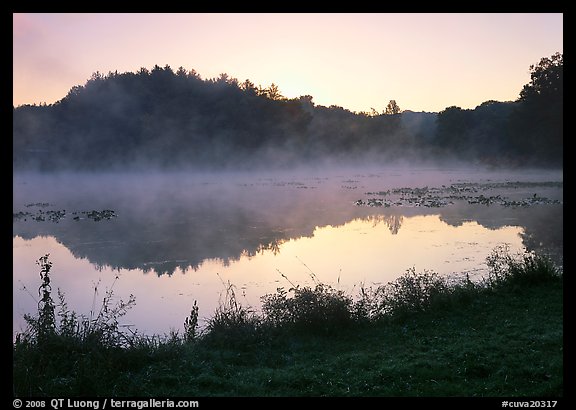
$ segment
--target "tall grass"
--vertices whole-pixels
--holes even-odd
[[[281,287],[274,293],[261,296],[262,308],[260,314],[238,303],[232,285],[228,289],[226,298],[210,320],[207,331],[210,336],[225,335],[238,339],[242,335],[257,335],[268,329],[317,334],[333,334],[357,325],[375,322],[403,320],[407,317],[430,310],[469,303],[478,293],[499,290],[511,291],[515,288],[563,280],[562,270],[555,265],[549,257],[532,253],[511,255],[507,247],[498,247],[487,257],[488,275],[481,280],[474,282],[467,277],[458,281],[427,270],[419,273],[412,267],[395,280],[377,288],[361,287],[359,295],[353,296],[317,281],[314,287],[293,286],[287,290]]]
[[[81,315],[69,310],[63,291],[57,289],[58,303],[53,300],[51,281],[49,274],[53,264],[48,259],[50,254],[46,254],[38,259],[36,263],[40,266],[40,276],[42,280],[39,290],[41,297],[38,307],[37,317],[26,313],[24,317],[27,326],[26,330],[16,335],[16,343],[41,346],[58,340],[107,347],[124,347],[133,345],[137,336],[128,330],[121,328],[119,321],[136,303],[134,295],[130,295],[128,301],[119,300],[113,304],[114,294],[113,288],[119,277],[116,277],[110,288],[106,290],[105,295],[99,308],[94,304],[89,315]],[[97,283],[94,287],[94,302],[99,291]]]
[[[533,253],[528,253],[515,255],[511,255],[507,246],[500,246],[495,248],[487,258],[487,264],[489,268],[489,274],[486,280],[487,286],[492,287],[514,287],[526,285],[532,285],[557,281],[562,279],[563,275],[562,269],[554,264],[551,258]]]
[[[496,247],[487,258],[488,276],[474,283],[467,278],[457,282],[431,271],[418,272],[412,267],[395,280],[376,288],[361,287],[359,294],[354,297],[325,284],[317,282],[314,287],[293,286],[287,290],[281,286],[276,292],[261,297],[262,305],[261,313],[239,302],[237,298],[234,285],[227,283],[223,298],[202,332],[198,332],[198,307],[195,301],[189,317],[185,318],[183,335],[171,334],[171,340],[178,339],[182,342],[190,342],[208,339],[225,343],[241,339],[258,337],[267,329],[282,329],[294,332],[333,333],[356,324],[400,319],[435,308],[467,302],[478,292],[499,289],[507,289],[562,280],[562,271],[546,256],[531,253],[511,255],[507,247]],[[120,300],[113,304],[113,288],[118,276],[106,293],[99,309],[93,309],[88,316],[80,315],[68,309],[63,293],[58,288],[58,304],[52,299],[50,273],[52,264],[46,255],[38,259],[41,281],[39,291],[40,297],[37,316],[25,315],[27,329],[16,336],[16,345],[27,344],[42,344],[51,338],[61,338],[108,347],[130,347],[145,337],[120,327],[119,320],[136,303],[134,295],[130,295],[128,301]]]
[[[216,309],[212,317],[208,319],[202,338],[218,345],[236,345],[255,340],[259,334],[262,326],[262,318],[251,307],[242,305],[237,299],[234,285],[229,282],[226,286],[224,298],[220,300],[220,304]]]
[[[258,345],[272,346],[287,336],[333,336],[354,334],[354,328],[413,320],[421,314],[447,307],[461,307],[472,302],[480,293],[510,292],[540,284],[562,281],[562,271],[545,256],[530,254],[511,256],[506,248],[496,248],[487,259],[489,273],[483,280],[472,282],[468,278],[457,282],[431,271],[417,272],[411,268],[393,282],[374,288],[361,287],[358,295],[350,295],[319,282],[313,287],[278,288],[276,292],[262,296],[262,308],[260,312],[238,301],[234,285],[228,283],[219,306],[202,331],[198,331],[198,307],[195,301],[189,316],[185,318],[183,334],[173,333],[165,337],[141,335],[120,326],[120,319],[137,302],[132,294],[126,302],[122,300],[113,303],[113,285],[106,291],[100,306],[95,302],[90,315],[81,315],[69,310],[63,293],[58,289],[57,300],[53,300],[50,274],[52,267],[48,254],[38,259],[41,283],[39,289],[40,298],[37,315],[25,315],[27,326],[25,331],[17,335],[13,344],[13,363],[14,391],[21,395],[36,395],[41,393],[37,386],[50,390],[44,394],[114,393],[118,373],[128,376],[157,361],[182,367],[182,359],[205,362],[195,356],[197,351],[208,352],[231,349],[240,352]],[[134,394],[140,394],[135,379]],[[94,289],[94,301],[97,294],[97,284]],[[278,357],[289,357],[282,353]]]

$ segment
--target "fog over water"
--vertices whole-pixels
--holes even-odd
[[[179,331],[195,299],[199,302],[201,319],[211,316],[228,286],[234,286],[241,301],[259,309],[259,296],[293,284],[308,286],[320,281],[353,293],[361,286],[376,286],[394,279],[410,268],[434,270],[442,274],[480,277],[486,272],[485,258],[496,246],[507,245],[513,252],[546,251],[562,264],[563,242],[563,171],[527,170],[496,171],[477,168],[447,167],[367,167],[310,167],[297,170],[214,172],[15,173],[13,179],[13,288],[14,302],[13,327],[15,332],[23,327],[22,314],[35,312],[39,281],[36,260],[48,252],[53,263],[52,286],[64,290],[70,308],[87,315],[102,298],[106,288],[114,286],[114,297],[126,300],[133,293],[137,304],[126,317],[126,323],[145,333],[161,334],[174,329]],[[94,299],[94,287],[100,290]]]

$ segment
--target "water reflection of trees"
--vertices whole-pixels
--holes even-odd
[[[85,258],[98,267],[108,266],[117,269],[140,269],[160,275],[173,273],[177,270],[198,269],[205,260],[218,260],[226,265],[244,256],[250,257],[267,252],[278,255],[282,244],[290,240],[313,236],[316,229],[325,226],[339,227],[357,219],[376,225],[385,224],[393,236],[398,234],[407,217],[436,214],[443,222],[456,227],[472,220],[489,229],[496,229],[510,225],[523,227],[522,241],[528,250],[562,249],[562,205],[537,205],[528,207],[472,206],[464,202],[439,208],[417,207],[412,206],[380,208],[354,206],[351,197],[343,201],[342,192],[323,192],[300,189],[294,185],[230,189],[225,191],[216,186],[194,185],[187,190],[180,189],[167,195],[157,187],[150,187],[150,193],[137,200],[139,191],[123,186],[105,195],[94,196],[89,189],[85,194],[72,184],[68,184],[72,193],[60,192],[55,197],[47,199],[55,210],[64,208],[63,204],[73,204],[79,209],[106,209],[112,205],[119,217],[100,221],[84,219],[63,218],[56,223],[47,220],[43,222],[14,218],[13,233],[25,239],[51,235],[69,249],[76,258]],[[555,192],[562,187],[548,187]],[[107,181],[110,190],[116,186]],[[21,203],[29,203],[28,196]]]
[[[524,229],[520,234],[523,244],[528,252],[536,252],[549,255],[557,264],[563,264],[563,205],[534,205],[536,206],[514,208],[510,207],[489,206],[471,207],[466,206],[446,208],[439,218],[449,225],[457,227],[466,222],[474,221],[488,229],[497,229],[508,225],[519,226]]]
[[[395,236],[399,231],[400,227],[401,227],[404,220],[404,216],[400,214],[391,214],[387,215],[379,214],[377,215],[371,215],[366,218],[366,220],[372,222],[373,226],[374,227],[382,223],[386,224],[391,233]]]
[[[268,251],[272,252],[275,256],[279,254],[280,252],[280,246],[287,241],[280,239],[275,239],[270,242],[266,244],[261,244],[257,247],[255,252],[252,254],[248,253],[248,256],[253,256],[256,254],[263,254],[267,251]]]
[[[109,266],[116,269],[141,269],[145,272],[153,272],[159,275],[170,275],[178,269],[184,271],[188,269],[197,270],[205,259],[216,259],[227,265],[243,256],[251,257],[268,252],[278,256],[281,246],[288,240],[312,236],[318,227],[330,225],[336,227],[342,226],[351,221],[350,217],[309,218],[284,220],[285,225],[294,229],[283,229],[278,224],[278,217],[256,227],[254,215],[241,215],[237,209],[230,218],[191,218],[194,223],[178,225],[179,234],[174,237],[174,225],[163,221],[148,221],[144,230],[141,223],[146,219],[137,214],[110,221],[86,224],[81,222],[63,221],[58,224],[16,221],[15,225],[22,226],[27,229],[15,229],[17,233],[25,239],[30,239],[38,235],[51,234],[78,258],[87,258],[97,267]],[[503,209],[499,207],[474,207],[464,206],[445,208],[439,213],[435,211],[440,220],[452,226],[461,226],[463,222],[474,221],[489,229],[497,229],[510,224],[524,228],[521,237],[527,250],[553,254],[555,261],[562,263],[563,227],[562,208],[555,206],[532,207],[528,209]],[[423,211],[412,208],[410,214],[397,213],[365,215],[359,218],[375,227],[384,224],[394,236],[399,233],[406,217],[421,215]],[[35,227],[53,228],[50,231],[35,231]]]
[[[563,265],[563,212],[547,212],[543,209],[539,209],[537,217],[531,218],[525,225],[524,230],[521,234],[522,240],[527,250],[543,254],[549,255],[556,264]]]

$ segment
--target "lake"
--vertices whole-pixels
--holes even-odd
[[[13,334],[24,329],[24,313],[36,313],[40,280],[37,259],[50,253],[52,287],[62,289],[71,310],[87,315],[98,310],[107,291],[112,290],[115,301],[134,295],[137,302],[120,323],[139,333],[162,335],[181,330],[194,302],[198,301],[200,324],[212,315],[230,288],[242,304],[260,309],[260,297],[281,287],[308,286],[321,282],[355,296],[361,287],[375,287],[393,280],[410,269],[432,271],[452,277],[479,280],[487,274],[486,258],[496,247],[505,246],[513,253],[536,251],[548,253],[560,266],[563,261],[563,174],[561,170],[492,170],[457,167],[310,168],[296,171],[242,172],[85,173],[63,174],[14,173],[13,181]]]

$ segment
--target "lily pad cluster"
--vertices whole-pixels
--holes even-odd
[[[57,223],[66,216],[66,210],[49,210],[45,211],[41,209],[35,213],[27,212],[20,211],[16,213],[13,213],[13,220],[22,220],[26,221],[29,219],[39,222],[48,221]]]
[[[420,187],[414,188],[408,187],[396,188],[383,191],[365,192],[372,198],[366,199],[358,199],[353,203],[357,206],[382,207],[403,206],[436,208],[454,204],[454,201],[466,201],[470,204],[480,204],[488,206],[495,204],[506,207],[525,207],[536,205],[561,204],[561,201],[540,196],[535,193],[528,197],[520,200],[513,200],[500,195],[492,195],[476,194],[482,191],[498,189],[509,190],[523,188],[562,187],[563,182],[504,182],[500,183],[456,183],[449,186],[433,187]]]
[[[57,223],[68,215],[67,214],[66,210],[47,210],[39,209],[34,213],[27,211],[20,211],[13,213],[13,221],[18,220],[28,221],[28,219],[38,222],[42,222],[47,221]],[[78,221],[84,219],[90,219],[97,222],[104,219],[109,220],[114,217],[117,217],[115,211],[107,209],[100,211],[94,210],[77,212],[77,211],[72,212],[73,220]],[[27,207],[35,206],[44,207],[48,206],[50,204],[41,203],[43,204],[28,204]]]
[[[103,219],[109,220],[114,217],[118,217],[117,216],[113,210],[105,209],[106,210],[98,211],[94,210],[88,211],[83,211],[79,214],[85,215],[86,219],[91,219],[97,222]],[[73,219],[78,220],[82,219],[77,212],[72,213],[76,215]]]

